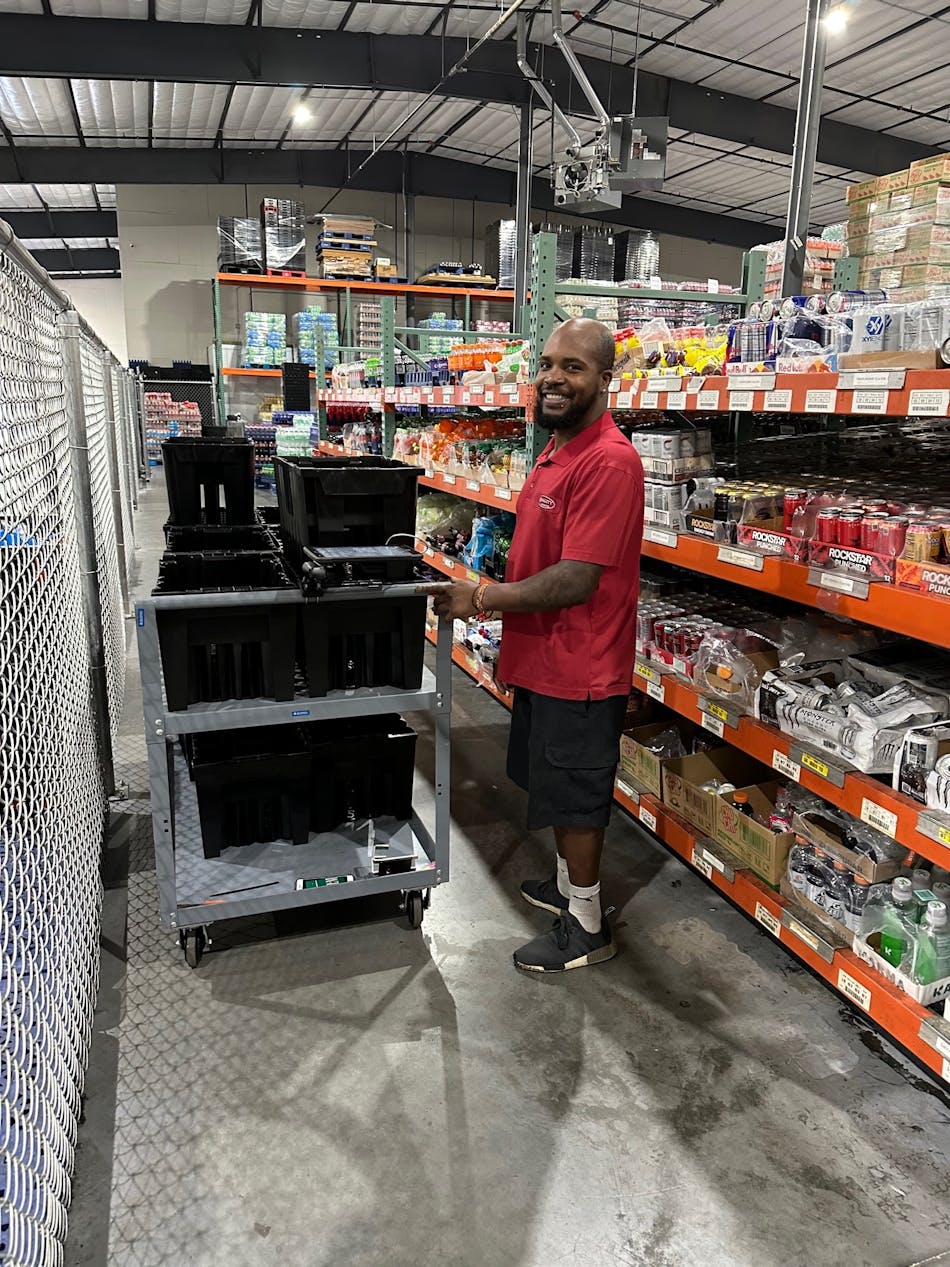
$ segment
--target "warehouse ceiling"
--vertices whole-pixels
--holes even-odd
[[[109,272],[116,267],[115,184],[241,181],[338,185],[417,104],[423,106],[382,155],[361,171],[358,186],[509,201],[517,157],[518,111],[527,89],[514,67],[513,21],[459,74],[441,83],[445,72],[501,12],[499,4],[403,0],[3,0],[0,28],[6,73],[0,80],[0,212],[56,273]],[[664,190],[627,200],[616,221],[742,245],[773,236],[784,222],[805,8],[802,0],[782,10],[741,0],[589,0],[564,23],[576,50],[611,111],[629,111],[636,77],[639,112],[670,114],[671,140]],[[822,128],[811,218],[816,228],[844,217],[846,185],[950,147],[950,4],[843,0],[850,19],[842,32],[829,36]],[[592,132],[584,101],[552,43],[549,5],[528,0],[531,60],[584,136]],[[565,140],[540,106],[535,115],[535,176],[542,199],[553,153]],[[304,103],[310,118],[294,117]]]

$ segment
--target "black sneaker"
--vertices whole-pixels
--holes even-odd
[[[560,893],[556,876],[540,881],[526,880],[521,885],[521,894],[525,901],[538,908],[556,915],[568,910],[569,900]]]
[[[607,920],[602,918],[601,929],[596,933],[589,933],[569,911],[565,911],[558,918],[549,932],[536,938],[514,953],[513,960],[516,968],[528,972],[559,972],[610,960],[617,952]]]

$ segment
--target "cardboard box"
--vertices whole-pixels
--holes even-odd
[[[912,163],[909,172],[909,186],[915,188],[921,185],[938,182],[950,182],[950,154],[944,154]]]
[[[909,182],[909,169],[904,169],[897,172],[881,176],[876,180],[876,192],[881,195],[885,195],[907,190]]]
[[[950,997],[950,977],[945,977],[926,985],[919,985],[892,965],[878,953],[880,933],[872,933],[869,941],[864,941],[857,937],[853,938],[853,951],[863,960],[872,966],[887,980],[915,999],[920,1004],[927,1006]]]
[[[854,353],[841,353],[838,357],[838,371],[848,370],[881,369],[891,368],[900,369],[947,369],[940,360],[938,350],[932,349],[923,351],[909,351],[903,350]],[[946,385],[950,388],[950,377]]]
[[[815,845],[846,864],[854,874],[858,874],[872,883],[884,882],[901,873],[901,858],[875,862],[865,855],[852,850],[844,843],[839,826],[834,819],[812,810],[804,813],[796,813],[793,820],[793,832],[809,843]]]
[[[762,554],[786,558],[796,562],[803,562],[807,560],[809,542],[805,539],[781,532],[763,529],[751,524],[739,524],[737,528],[737,544],[754,549]]]
[[[890,583],[894,581],[895,573],[895,558],[850,547],[841,546],[812,539],[809,548],[810,565],[832,571],[844,572],[868,579]]]
[[[869,199],[875,196],[877,192],[878,177],[865,182],[853,184],[849,186],[846,192],[846,200],[848,204],[858,202]]]
[[[821,907],[793,887],[787,876],[783,874],[779,886],[781,894],[795,907],[806,912],[834,935],[836,939],[849,947],[853,945],[855,934],[844,924],[834,919]]]
[[[900,587],[923,593],[950,598],[950,565],[930,562],[926,563],[900,558],[896,562],[896,583]]]
[[[700,728],[684,719],[671,718],[667,720],[653,723],[629,731],[621,736],[621,749],[620,766],[627,774],[659,799],[662,794],[662,772],[665,765],[676,758],[662,758],[650,750],[647,743],[666,730],[674,729],[679,732],[687,751]]]
[[[762,822],[739,812],[727,798],[721,797],[717,799],[717,819],[713,837],[769,884],[777,887],[786,869],[788,852],[794,840],[794,832],[776,832]],[[747,785],[738,789],[746,793],[750,804],[759,818],[767,820],[774,806],[779,783],[771,782]]]
[[[768,775],[765,768],[742,752],[727,746],[713,752],[700,753],[667,761],[662,768],[662,800],[702,833],[715,838],[720,798],[701,789],[701,785],[713,779],[731,783],[739,788],[762,780]]]

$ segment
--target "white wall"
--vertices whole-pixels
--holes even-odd
[[[122,364],[128,361],[123,286],[122,278],[91,279],[64,279],[58,283],[70,297],[81,314]]]
[[[209,185],[159,186],[118,186],[117,191],[118,228],[125,299],[125,320],[129,356],[167,365],[174,359],[204,361],[213,338],[211,280],[216,268],[218,215],[254,215],[264,195],[301,199],[310,215],[318,213],[334,190],[317,188]],[[415,201],[415,263],[417,275],[438,259],[484,262],[484,229],[496,219],[513,214],[510,206],[418,196]],[[725,282],[739,282],[742,254],[741,250],[661,234],[661,273],[672,280],[719,278]],[[401,276],[406,270],[401,196],[346,190],[333,199],[332,210],[339,213],[370,214],[389,227],[378,230],[379,253],[393,258]],[[229,288],[222,292],[222,338],[227,342],[241,340],[241,316],[247,307],[291,313],[302,306],[299,298]],[[447,301],[416,302],[416,316],[445,307]],[[483,314],[500,318],[510,317],[510,304]],[[547,213],[535,212],[536,221],[558,219]],[[565,223],[578,224],[577,219],[563,218]],[[315,264],[310,252],[307,267]]]

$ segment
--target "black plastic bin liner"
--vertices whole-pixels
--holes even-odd
[[[262,524],[234,525],[177,525],[167,522],[164,526],[166,549],[172,553],[195,552],[228,552],[232,553],[261,552],[275,552],[281,550],[278,535]]]
[[[303,546],[380,546],[388,544],[392,536],[413,537],[415,531],[417,482],[422,470],[396,461],[368,456],[348,458],[279,458],[274,462],[284,544],[298,564]],[[404,540],[395,544],[409,544]]]
[[[302,726],[284,725],[218,731],[190,736],[186,748],[191,776],[196,785],[204,853],[207,858],[218,857],[224,849],[285,839],[299,845],[310,839],[312,750]]]
[[[402,821],[411,818],[413,774],[415,762],[416,734],[399,716],[387,715],[306,726],[313,756],[313,773],[311,799],[311,828],[317,832],[331,831],[346,824],[390,815]]]
[[[162,454],[166,475],[170,522],[186,526],[196,524],[249,524],[254,522],[254,446],[250,440],[239,438],[174,437],[162,443]]]
[[[302,618],[303,654],[309,696],[322,696],[333,690],[388,686],[410,690],[419,689],[421,684],[425,641],[426,597],[385,598],[378,596],[340,601],[325,599],[304,605]]]
[[[156,612],[168,710],[181,712],[194,703],[263,698],[281,701],[293,699],[297,624],[300,603],[277,604],[255,601],[255,591],[298,589],[277,554],[164,554],[154,595],[211,592],[236,592],[247,600],[232,607],[193,607]]]

